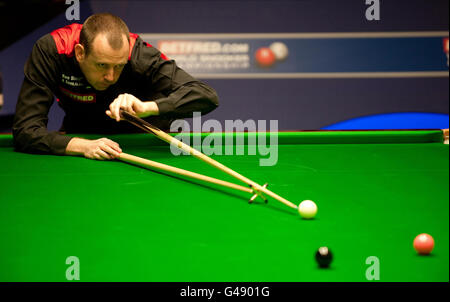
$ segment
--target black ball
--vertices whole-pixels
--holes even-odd
[[[333,256],[329,248],[327,247],[320,247],[317,251],[315,255],[315,258],[320,268],[328,268],[333,258]]]

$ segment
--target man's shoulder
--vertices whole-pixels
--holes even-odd
[[[157,66],[155,65],[157,62],[166,61],[170,59],[167,57],[156,48],[152,45],[143,40],[139,35],[130,33],[130,49],[129,60],[133,68],[137,71],[146,72],[149,66]]]
[[[82,26],[81,24],[74,23],[61,28],[55,30],[48,35],[44,36],[43,38],[50,36],[55,44],[57,53],[68,56],[72,56],[74,49],[75,45],[79,43],[80,34]]]

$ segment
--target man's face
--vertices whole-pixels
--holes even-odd
[[[95,89],[101,91],[105,90],[110,86],[117,82],[124,67],[127,64],[129,52],[129,44],[124,34],[123,38],[124,40],[122,49],[115,50],[111,47],[104,34],[100,34],[94,38],[91,49],[87,57],[83,46],[78,43],[75,47],[75,52],[76,58],[84,75],[89,83]]]

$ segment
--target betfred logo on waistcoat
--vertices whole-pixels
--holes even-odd
[[[62,87],[60,87],[60,89],[62,93],[75,101],[85,103],[95,103],[96,101],[96,95],[92,93],[90,94],[81,94],[70,91]]]

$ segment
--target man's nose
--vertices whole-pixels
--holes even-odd
[[[112,68],[107,70],[104,76],[105,81],[110,82],[114,82],[114,69]]]

